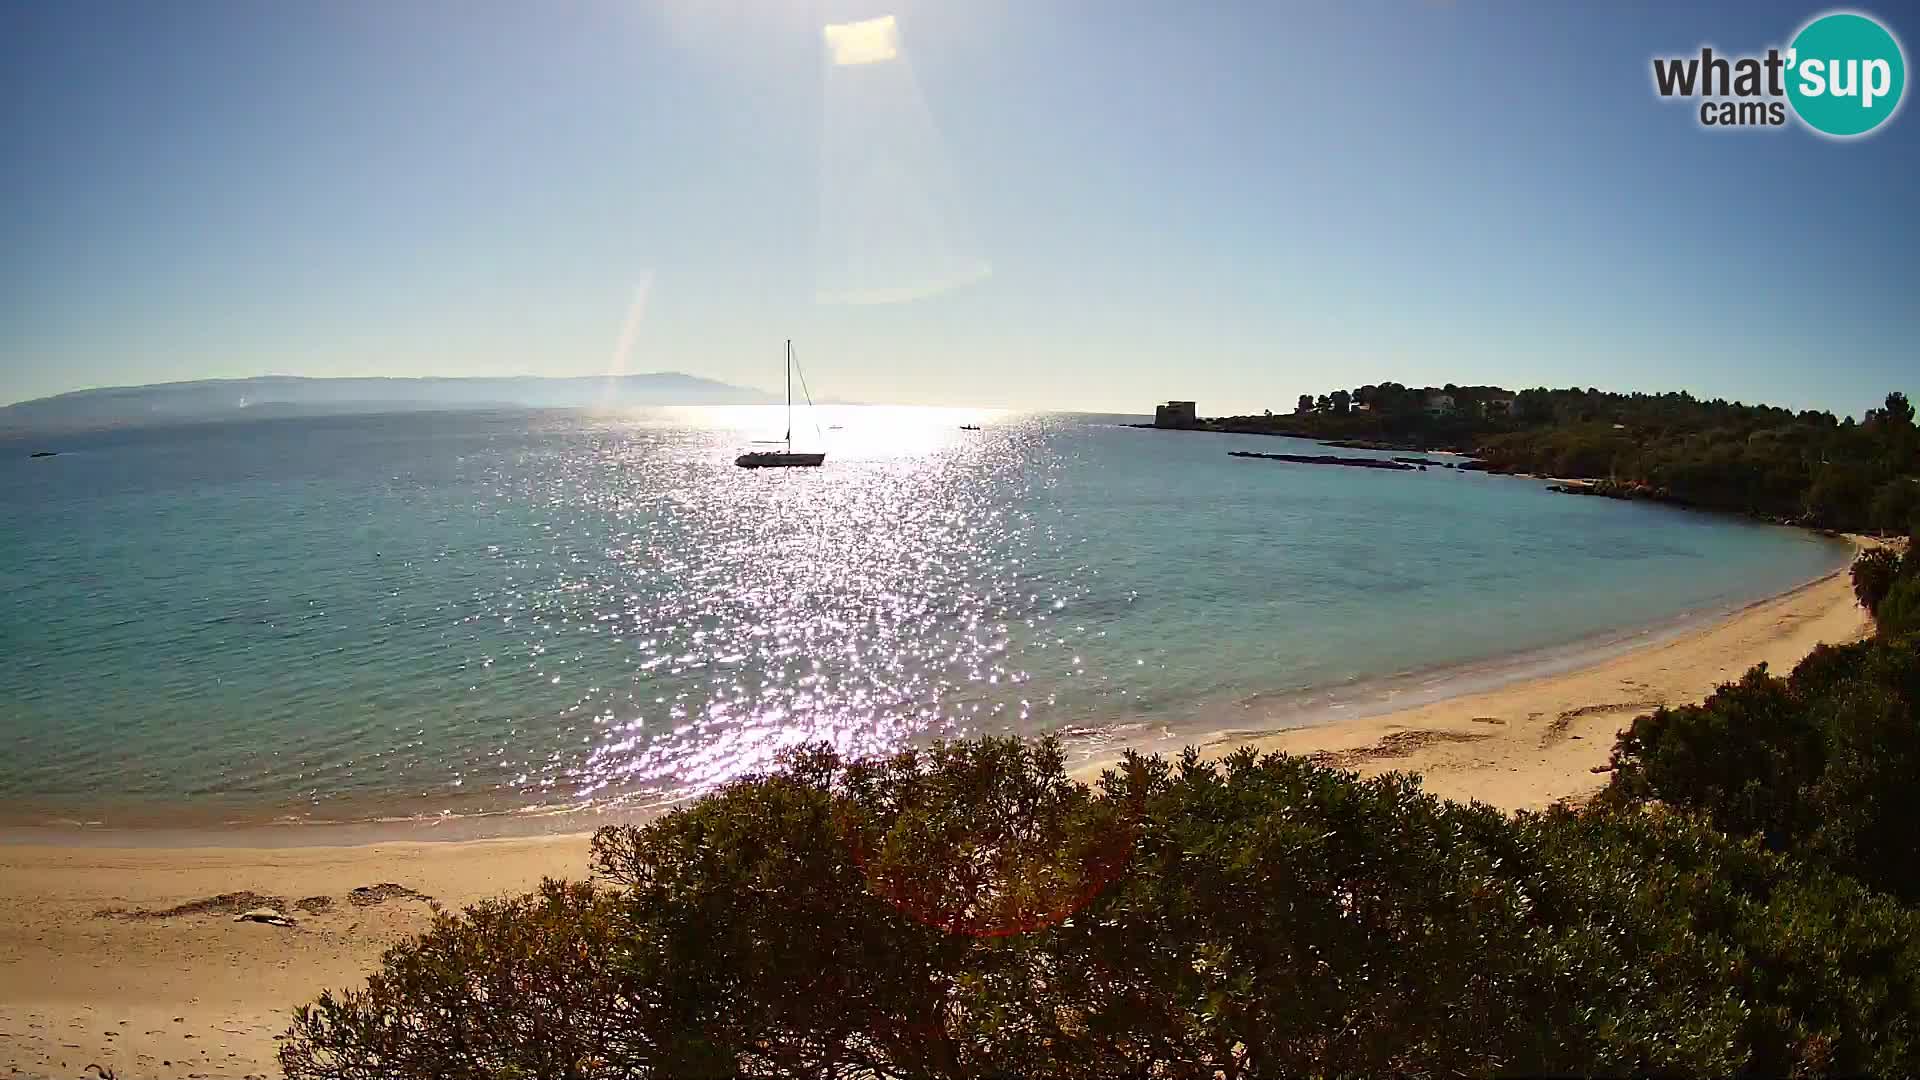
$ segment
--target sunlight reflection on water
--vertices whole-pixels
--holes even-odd
[[[600,559],[552,563],[547,553],[523,555],[505,568],[511,580],[546,579],[522,594],[530,630],[526,648],[584,627],[629,646],[632,677],[623,685],[586,687],[570,711],[594,720],[581,755],[558,754],[531,766],[515,780],[579,800],[661,789],[700,790],[772,764],[781,750],[806,741],[824,741],[862,756],[898,748],[919,733],[958,733],[974,722],[1027,711],[1015,695],[1028,673],[1007,663],[1008,623],[1043,624],[1074,590],[1071,582],[1022,582],[1021,554],[1045,533],[1037,528],[1026,496],[1055,480],[1045,455],[1034,456],[1018,423],[963,433],[958,425],[995,419],[978,411],[830,407],[815,410],[830,464],[818,470],[743,470],[726,467],[728,445],[782,424],[782,408],[744,407],[648,418],[647,423],[678,434],[665,448],[629,444],[611,419],[597,453],[561,462],[540,480],[560,506],[598,505],[609,511]],[[512,604],[478,617],[510,617]]]

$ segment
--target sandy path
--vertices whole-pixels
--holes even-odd
[[[382,949],[428,923],[429,903],[403,894],[364,904],[353,902],[351,889],[393,883],[452,906],[534,885],[543,876],[582,876],[587,868],[585,836],[550,838],[292,848],[140,848],[0,846],[0,1067],[26,1076],[81,1077],[89,1065],[109,1066],[121,1077],[277,1077],[273,1053],[293,1007],[326,987],[352,986],[374,966]],[[1818,643],[1854,640],[1869,629],[1843,571],[1689,633],[1579,670],[1385,715],[1290,731],[1223,733],[1202,742],[1215,754],[1246,743],[1308,755],[1364,771],[1419,770],[1437,793],[1515,810],[1584,796],[1599,788],[1615,731],[1653,705],[1694,701],[1761,660],[1784,671]],[[104,909],[162,910],[241,891],[295,901],[328,896],[329,905],[290,928],[240,922],[220,910],[137,917],[99,915]]]

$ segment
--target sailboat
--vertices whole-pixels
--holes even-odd
[[[796,467],[819,466],[823,464],[826,456],[825,452],[797,452],[792,449],[792,391],[794,365],[792,344],[789,338],[786,343],[787,425],[785,441],[786,447],[785,451],[750,451],[737,457],[735,462],[737,466],[749,468],[772,467]],[[810,392],[807,401],[811,406]]]

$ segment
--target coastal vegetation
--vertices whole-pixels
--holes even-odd
[[[1637,719],[1617,743],[1608,798],[1630,803],[1649,799],[1702,815],[1715,828],[1729,835],[1754,838],[1768,849],[1824,865],[1911,904],[1920,902],[1920,833],[1912,828],[1920,803],[1920,638],[1907,634],[1817,649],[1783,678],[1759,666],[1699,703],[1661,709]]]
[[[1204,421],[1205,429],[1286,435],[1320,440],[1473,453],[1493,471],[1596,480],[1595,493],[1651,499],[1839,530],[1905,535],[1920,515],[1920,438],[1911,401],[1897,391],[1858,421],[1824,412],[1698,399],[1687,393],[1623,394],[1591,389],[1530,389],[1516,393],[1492,386],[1407,387],[1390,382],[1312,397],[1303,394],[1294,414],[1230,417]]]
[[[1876,620],[1876,634],[1866,641],[1818,647],[1783,678],[1759,665],[1697,704],[1658,709],[1636,719],[1615,745],[1610,783],[1602,801],[1628,806],[1650,800],[1696,813],[1725,834],[1755,839],[1769,849],[1831,868],[1911,905],[1920,903],[1920,835],[1911,826],[1920,809],[1920,602],[1920,553],[1909,538],[1904,556],[1888,546],[1865,551],[1851,569],[1856,594]]]
[[[1852,572],[1856,596],[1874,618],[1881,635],[1920,633],[1920,521],[1916,521],[1913,534],[1907,538],[1903,557],[1894,555],[1890,549],[1882,548],[1864,553],[1856,562]]]
[[[604,828],[594,839],[591,883],[546,882],[536,893],[439,914],[429,933],[392,949],[365,987],[327,994],[298,1013],[280,1056],[294,1080],[664,1077],[1239,1077],[1336,1073],[1907,1074],[1920,1066],[1920,852],[1909,826],[1920,785],[1920,637],[1889,631],[1870,641],[1818,650],[1782,679],[1760,667],[1700,704],[1641,716],[1618,742],[1610,787],[1588,806],[1514,815],[1437,799],[1401,772],[1366,779],[1287,754],[1126,758],[1089,787],[1070,778],[1058,743],[985,738],[856,762],[818,745],[647,825]],[[1880,611],[1920,569],[1913,557],[1893,560]],[[1862,562],[1861,581],[1889,567],[1878,557]]]
[[[1852,566],[1850,574],[1855,595],[1862,607],[1877,617],[1880,606],[1900,578],[1904,560],[1901,553],[1890,548],[1878,547],[1861,554]]]

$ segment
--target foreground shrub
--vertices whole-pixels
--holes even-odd
[[[880,1076],[1125,1075],[1174,1068],[1168,1075],[1266,1075],[1276,1071],[1484,1067],[1505,1049],[1489,1033],[1527,1031],[1524,902],[1477,840],[1507,827],[1493,811],[1440,804],[1403,776],[1362,782],[1291,759],[1238,756],[1221,766],[1135,759],[1093,791],[1066,778],[1057,748],[988,740],[849,767],[824,754],[802,758],[791,776],[743,785],[649,828],[603,831],[596,844],[599,871],[630,886],[635,917],[699,929],[689,948],[706,959],[702,974],[671,992],[736,1050],[746,1075],[788,1076],[811,1070],[868,1070]]]
[[[1907,1074],[1920,1062],[1920,915],[1842,876],[1766,852],[1755,840],[1738,841],[1685,814],[1603,806],[1579,815],[1562,811],[1522,819],[1529,886],[1543,912],[1546,961],[1560,974],[1560,998],[1588,1010],[1574,1031],[1593,1038],[1592,1055],[1575,1071],[1787,1074]]]
[[[976,1076],[1015,1060],[1042,1066],[1055,1059],[1060,1022],[1051,1009],[1047,931],[1097,891],[1129,851],[1128,803],[1103,800],[1067,778],[1058,746],[989,739],[849,765],[823,749],[797,755],[786,774],[742,783],[647,826],[603,829],[594,841],[596,871],[624,885],[628,918],[653,929],[677,981],[662,989],[692,1025],[731,1056],[727,1076]]]
[[[1889,590],[1875,614],[1880,633],[1891,635],[1905,635],[1920,632],[1920,572],[1902,574]],[[1920,557],[1910,557],[1903,562],[1920,565]]]
[[[478,904],[459,916],[438,912],[428,933],[386,952],[381,969],[362,990],[325,994],[314,1004],[299,1009],[279,1058],[288,1076],[365,1080],[433,1077],[448,1080],[496,1080],[503,1077],[588,1077],[642,1075],[673,1061],[673,1055],[658,1053],[658,1036],[674,1037],[673,1026],[659,1023],[660,1002],[619,970],[631,946],[610,894],[589,886],[548,881],[530,896]]]
[[[1617,743],[1607,799],[1619,803],[1649,799],[1702,812],[1715,827],[1735,835],[1754,835],[1772,849],[1816,860],[1911,902],[1920,899],[1920,833],[1910,826],[1920,812],[1920,637],[1883,635],[1871,641],[1815,649],[1786,680],[1771,676],[1763,664],[1698,704],[1656,710],[1635,720]]]
[[[1885,547],[1876,547],[1863,552],[1857,557],[1851,568],[1851,579],[1854,592],[1861,605],[1871,614],[1877,615],[1879,608],[1900,575],[1903,560],[1899,553]]]
[[[1489,808],[1445,803],[1421,792],[1415,779],[1397,773],[1364,781],[1293,758],[1242,751],[1215,765],[1190,753],[1176,765],[1145,759],[1102,781],[1107,797],[1144,795],[1141,826],[1129,870],[1080,917],[1052,934],[1057,990],[1080,1022],[1074,1059],[1098,1062],[1100,1075],[1151,1075],[1156,1066],[1187,1076],[1484,1071],[1540,1060],[1553,1031],[1529,946],[1529,899],[1504,867],[1515,840],[1510,823]]]
[[[1881,895],[1715,832],[1696,818],[1615,808],[1509,819],[1487,808],[1440,802],[1403,774],[1363,780],[1282,755],[1235,754],[1220,762],[1131,757],[1092,789],[1068,779],[1058,747],[986,739],[852,765],[821,749],[798,755],[783,774],[742,782],[645,827],[605,829],[594,840],[600,886],[547,884],[536,896],[474,908],[391,952],[367,987],[303,1009],[281,1057],[294,1080],[665,1077],[1243,1077],[1343,1073],[1912,1071],[1920,922]]]

